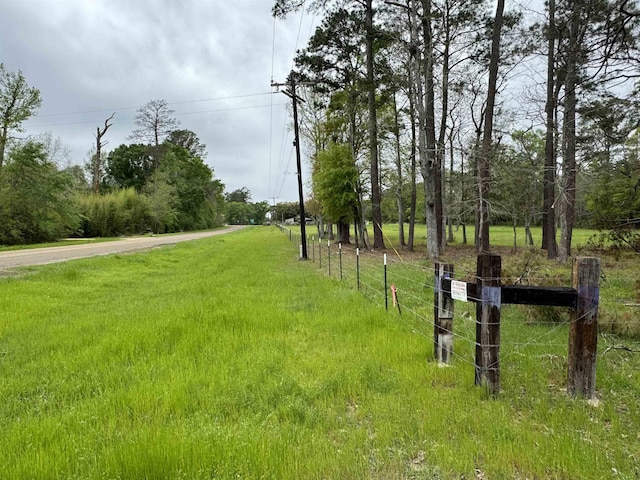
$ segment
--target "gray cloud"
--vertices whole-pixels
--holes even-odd
[[[305,46],[314,18],[293,16],[285,21],[278,20],[275,25],[270,15],[271,0],[246,0],[207,2],[200,0],[0,0],[0,60],[11,70],[21,69],[29,84],[42,90],[43,104],[38,116],[25,123],[25,134],[35,135],[48,130],[70,148],[71,163],[83,163],[95,141],[94,132],[112,112],[116,112],[115,123],[107,134],[107,150],[126,142],[133,128],[136,108],[153,99],[163,99],[169,102],[183,128],[193,130],[207,146],[208,162],[229,191],[245,186],[250,189],[255,201],[266,200],[273,196],[288,201],[297,199],[296,177],[285,172],[290,151],[291,135],[286,126],[287,97],[269,94],[272,71],[275,81],[284,81],[291,67],[299,30],[298,48]],[[286,148],[282,148],[284,134]]]

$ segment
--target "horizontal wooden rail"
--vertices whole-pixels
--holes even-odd
[[[502,286],[502,304],[509,304],[534,305],[540,305],[560,307],[569,307],[576,308],[577,304],[577,291],[571,287],[547,287],[514,285],[516,286]]]
[[[535,305],[547,306],[576,308],[578,296],[575,288],[569,287],[549,287],[533,286],[514,285],[510,286],[501,286],[501,304],[508,304]],[[477,302],[482,300],[478,298],[477,291],[477,284],[465,282],[466,286],[468,301]],[[441,287],[443,292],[451,294],[451,279],[443,277]]]

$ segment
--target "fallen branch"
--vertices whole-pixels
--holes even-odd
[[[611,350],[622,350],[627,351],[633,353],[640,353],[640,350],[635,350],[623,345],[613,345],[608,347],[604,350],[603,355],[610,351]]]

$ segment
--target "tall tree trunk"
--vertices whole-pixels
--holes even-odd
[[[557,105],[555,91],[555,39],[556,35],[555,26],[555,0],[548,0],[549,16],[548,37],[547,78],[546,121],[545,154],[543,206],[543,241],[542,248],[547,250],[547,257],[551,259],[557,257],[556,225],[555,206],[556,161],[555,138],[555,114]]]
[[[463,239],[462,244],[467,246],[467,239],[466,224],[467,220],[466,207],[466,184],[465,180],[464,159],[464,152],[461,155],[461,166],[460,170],[461,186],[461,197],[462,213],[461,215],[462,219]]]
[[[354,205],[353,208],[354,236],[355,244],[356,248],[361,246],[360,241],[361,236],[360,235],[359,223],[360,215],[358,209],[358,207]]]
[[[366,230],[366,222],[363,205],[362,192],[362,187],[358,179],[356,187],[358,198],[354,221],[357,225],[356,230],[359,230],[359,244],[356,237],[356,242],[358,247],[369,248],[368,236]],[[349,100],[349,140],[352,157],[355,160],[358,156],[356,150],[356,142],[355,137],[357,117],[356,112],[357,92],[352,89],[350,93]]]
[[[97,127],[96,138],[96,152],[93,163],[92,182],[92,186],[94,194],[98,194],[99,192],[102,172],[102,147],[106,145],[106,142],[103,142],[102,139],[112,124],[108,122],[114,118],[115,114],[114,112],[105,122],[104,128],[101,131],[100,127]]]
[[[434,66],[434,55],[431,19],[431,0],[422,0],[422,26],[424,42],[423,65],[423,71],[425,86],[424,126],[425,146],[421,168],[424,181],[426,212],[427,234],[427,252],[430,258],[439,258],[442,233],[442,225],[441,220],[438,216],[437,193],[442,191],[437,186],[440,179],[440,167],[437,162],[435,124],[435,99],[433,70]],[[422,81],[418,81],[419,86]]]
[[[472,200],[474,204],[474,246],[478,251],[480,248],[480,200],[480,194],[479,196],[480,186],[479,167],[480,161],[479,159],[481,147],[483,124],[485,117],[486,106],[481,109],[480,119],[477,123],[474,119],[475,133],[474,143],[471,150],[470,161],[470,171],[475,183]],[[473,105],[472,103],[471,113],[473,117]]]
[[[360,230],[360,234],[361,244],[362,248],[370,248],[370,244],[369,237],[366,225],[365,211],[364,207],[363,196],[363,190],[359,180],[358,182],[357,187],[359,217]]]
[[[473,165],[472,164],[473,178],[476,180],[477,188],[475,192],[476,194],[473,199],[476,204],[475,212],[474,237],[474,244],[477,250],[480,251],[480,228],[481,224],[480,213],[481,212],[480,182],[479,167],[480,163],[479,156],[480,158],[481,131],[478,131],[473,149],[472,159]]]
[[[487,95],[487,102],[482,143],[481,161],[479,167],[479,207],[480,215],[479,252],[488,252],[490,248],[489,227],[489,207],[490,173],[491,158],[493,154],[492,141],[494,108],[497,89],[497,79],[500,54],[500,42],[505,0],[498,0],[493,28],[491,53],[489,69],[489,83]]]
[[[5,156],[5,152],[7,147],[8,135],[8,125],[6,124],[2,126],[0,134],[0,172],[4,164]]]
[[[400,247],[405,247],[404,218],[403,185],[403,181],[401,155],[401,145],[400,134],[399,115],[396,98],[396,93],[394,92],[393,96],[394,118],[394,130],[396,154],[396,171],[397,175],[396,198],[398,213],[398,225],[399,243]]]
[[[325,232],[325,228],[323,218],[324,217],[320,214],[321,215],[317,215],[317,226],[318,238],[323,240]],[[284,224],[284,220],[283,218],[283,222]]]
[[[414,249],[415,228],[416,216],[417,190],[416,181],[416,151],[417,147],[416,128],[415,93],[415,87],[412,79],[410,79],[409,94],[409,113],[411,124],[411,150],[410,154],[411,168],[410,177],[411,185],[409,222],[408,243],[408,250],[413,251]]]
[[[562,222],[561,239],[558,250],[558,260],[562,263],[566,262],[571,253],[572,232],[575,220],[576,180],[577,169],[576,164],[576,89],[577,75],[578,35],[580,17],[579,12],[579,5],[573,2],[572,8],[569,32],[569,40],[565,84],[564,121],[564,140],[563,173],[564,180],[561,200],[563,204],[562,212],[563,216]]]
[[[429,188],[433,182],[432,166],[429,162],[429,155],[426,140],[426,114],[424,88],[421,71],[424,67],[423,56],[420,47],[421,43],[418,37],[417,26],[419,0],[411,0],[409,14],[409,23],[411,44],[410,53],[409,82],[413,89],[413,105],[417,114],[417,149],[420,168],[423,179],[426,204],[427,232],[427,255],[431,258],[437,258],[439,254],[436,232],[436,226],[433,205],[433,201],[429,206],[429,199],[433,192],[433,188]],[[415,128],[412,134],[416,135]]]
[[[372,4],[372,0],[365,0],[366,14],[365,22],[366,26],[366,63],[369,118],[369,139],[370,161],[372,215],[373,219],[374,241],[373,247],[377,249],[384,249],[385,247],[382,229],[381,196],[377,134],[377,114],[375,92],[376,92],[374,74],[374,40],[376,35],[373,22],[374,12]]]
[[[525,221],[525,242],[527,246],[532,246],[535,244],[534,243],[531,231],[531,225],[532,215],[527,215]]]
[[[350,225],[348,221],[342,219],[337,222],[338,243],[346,244],[350,244],[349,229]]]
[[[441,107],[440,129],[437,144],[437,170],[435,200],[436,208],[436,216],[440,219],[438,223],[439,227],[439,235],[440,247],[443,248],[446,244],[446,240],[444,227],[446,222],[443,195],[443,188],[445,148],[446,137],[449,109],[449,77],[450,69],[449,65],[450,59],[450,35],[451,35],[449,22],[450,16],[450,4],[447,0],[444,5],[445,11],[442,16],[444,35],[444,41],[442,58]]]
[[[448,235],[447,242],[452,243],[454,242],[453,232],[451,210],[451,204],[453,197],[454,192],[453,191],[454,165],[454,150],[453,139],[454,141],[453,130],[449,137],[450,161],[449,178],[448,185],[449,183],[448,199],[447,203],[448,207],[447,211],[448,227]]]

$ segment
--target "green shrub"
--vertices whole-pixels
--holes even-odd
[[[67,172],[58,170],[55,164],[49,160],[44,145],[36,142],[28,142],[11,150],[7,164],[2,168],[0,178],[0,243],[8,245],[25,244],[54,241],[67,235],[77,228],[79,219],[71,193],[72,178]]]
[[[108,193],[103,195],[85,194],[80,195],[78,201],[83,221],[81,235],[88,237],[107,237],[143,233],[153,226],[153,216],[149,199],[143,195],[137,193],[133,187]]]

